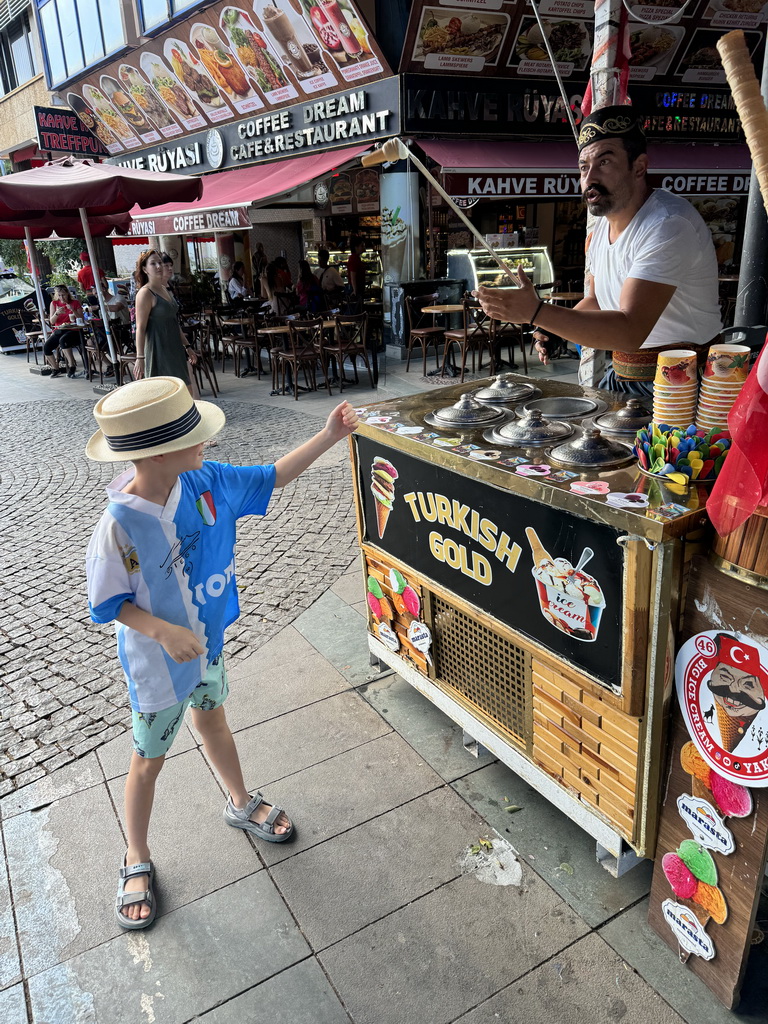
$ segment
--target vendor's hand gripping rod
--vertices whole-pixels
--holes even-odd
[[[361,158],[361,162],[364,167],[368,167],[387,162],[395,162],[402,159],[409,159],[414,165],[444,199],[474,237],[481,247],[485,249],[515,286],[520,286],[520,278],[496,253],[463,212],[426,167],[404,144],[400,138],[393,138],[388,140],[379,148]]]

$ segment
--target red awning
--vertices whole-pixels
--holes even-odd
[[[419,141],[424,152],[438,163],[445,177],[447,190],[456,197],[540,199],[570,198],[579,195],[576,145],[570,142],[453,141]],[[752,165],[748,147],[744,145],[690,145],[650,143],[648,147],[649,175],[652,184],[686,196],[740,195],[748,192]]]
[[[131,216],[145,228],[147,221],[165,222],[166,218],[181,218],[187,215],[190,223],[199,221],[199,227],[186,230],[181,227],[174,231],[168,226],[147,233],[192,233],[197,230],[210,232],[212,228],[229,226],[225,223],[206,222],[211,218],[193,216],[213,211],[224,211],[262,203],[286,194],[349,163],[370,149],[370,143],[329,151],[202,176],[203,190],[201,198],[189,203],[171,203],[147,209],[133,208]]]

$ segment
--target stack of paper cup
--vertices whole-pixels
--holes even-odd
[[[749,370],[750,350],[746,345],[716,344],[710,347],[701,387],[696,422],[697,426],[706,429],[727,427],[727,417],[746,379]]]
[[[654,385],[653,416],[654,422],[676,427],[686,427],[693,423],[696,409],[698,389],[696,353],[691,350],[680,349],[665,351],[659,354]]]

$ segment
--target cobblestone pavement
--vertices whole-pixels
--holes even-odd
[[[89,462],[81,453],[94,427],[91,399],[0,405],[0,494],[2,501],[0,604],[0,796],[32,781],[81,756],[124,731],[131,724],[125,685],[116,657],[113,627],[92,624],[87,611],[84,559],[88,539],[105,503],[104,488],[116,474],[113,466]],[[268,515],[262,520],[244,520],[239,532],[238,573],[241,595],[241,618],[227,632],[226,654],[235,661],[257,649],[314,602],[347,568],[357,548],[347,447],[341,443],[292,484],[275,494]],[[268,463],[298,445],[323,425],[324,420],[240,402],[222,402],[228,423],[208,457],[238,464]]]

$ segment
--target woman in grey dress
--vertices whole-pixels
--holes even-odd
[[[196,354],[189,344],[178,322],[178,307],[166,288],[162,257],[158,250],[148,250],[140,255],[134,275],[137,287],[135,324],[137,357],[134,366],[134,377],[175,376],[184,380],[194,397],[198,397],[189,366],[196,363]]]

